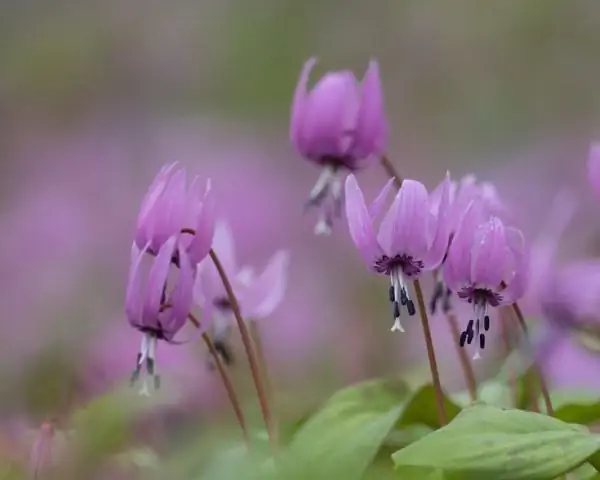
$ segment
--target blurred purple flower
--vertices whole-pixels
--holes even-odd
[[[498,217],[493,217],[482,223],[481,209],[486,207],[476,200],[471,203],[464,216],[450,246],[443,268],[443,276],[448,288],[457,293],[459,297],[474,305],[475,320],[470,320],[466,329],[460,336],[460,344],[463,348],[466,343],[471,344],[475,336],[478,347],[473,358],[480,358],[479,349],[485,349],[485,334],[479,330],[489,331],[490,325],[488,308],[514,302],[522,296],[526,288],[528,260],[524,237],[520,231],[511,227],[506,227]]]
[[[161,169],[151,185],[142,203],[137,223],[135,242],[139,249],[146,249],[150,253],[156,254],[168,239],[179,234],[183,227],[195,229],[195,235],[186,235],[179,238],[179,244],[183,246],[193,264],[197,264],[207,255],[210,248],[214,229],[215,201],[210,180],[203,187],[199,177],[195,177],[189,189],[186,189],[186,171],[182,168],[176,168],[178,164],[174,163],[165,166]]]
[[[354,171],[367,166],[373,155],[379,155],[385,150],[387,141],[387,124],[384,111],[384,104],[378,64],[375,60],[371,60],[361,86],[351,71],[328,72],[309,93],[307,86],[310,74],[316,62],[316,58],[311,58],[304,65],[295,91],[292,105],[290,135],[293,145],[300,154],[323,168],[322,172],[309,196],[307,207],[318,206],[322,209],[320,219],[315,229],[316,234],[330,234],[333,218],[340,215],[342,200],[342,184],[339,175],[340,168]]]
[[[53,462],[53,455],[54,425],[50,422],[44,422],[41,426],[38,431],[31,450],[29,461],[29,468],[30,478],[34,480],[36,479],[43,478],[44,472],[50,468]]]
[[[142,364],[146,362],[147,373],[154,378],[155,388],[158,388],[159,378],[155,373],[156,344],[159,339],[174,343],[173,338],[185,323],[193,302],[193,289],[195,274],[195,268],[182,247],[177,245],[178,235],[167,240],[157,253],[145,282],[143,282],[142,261],[146,255],[150,245],[140,251],[135,243],[132,248],[131,266],[126,295],[126,314],[131,325],[143,333],[141,347],[132,378],[132,383],[138,378]],[[177,283],[170,293],[167,293],[167,279],[172,261],[174,257],[178,260]],[[142,394],[148,394],[147,385],[144,380]]]
[[[394,324],[391,331],[404,330],[400,322],[400,304],[406,305],[409,315],[414,315],[416,311],[408,291],[406,280],[415,280],[422,272],[436,269],[441,263],[445,254],[450,233],[448,219],[450,179],[448,174],[439,187],[443,190],[440,202],[434,202],[422,183],[412,180],[404,180],[390,208],[383,218],[376,235],[373,223],[383,211],[385,201],[393,184],[391,180],[386,184],[371,206],[367,208],[363,194],[353,174],[346,179],[346,209],[350,234],[364,260],[373,272],[390,276],[391,283],[389,298],[394,306]]]
[[[213,243],[213,247],[230,279],[243,316],[248,319],[257,320],[267,317],[279,306],[283,299],[287,283],[289,264],[289,255],[287,251],[280,250],[271,257],[262,273],[257,275],[252,267],[247,266],[241,267],[237,265],[233,235],[225,222],[217,223]],[[214,342],[223,355],[225,360],[229,363],[230,357],[227,341],[228,334],[232,319],[232,312],[231,305],[217,271],[210,259],[206,259],[198,267],[195,295],[196,302],[202,307],[205,315],[210,315],[212,321],[206,320],[211,325]]]
[[[588,160],[588,178],[591,186],[596,195],[600,197],[600,142],[595,142],[590,145]]]

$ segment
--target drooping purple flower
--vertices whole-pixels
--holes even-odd
[[[216,225],[213,247],[221,262],[230,280],[242,314],[246,319],[259,320],[269,316],[279,305],[283,299],[286,290],[289,265],[289,253],[281,249],[273,255],[262,272],[258,275],[251,266],[240,267],[237,262],[233,236],[227,224],[221,221]],[[212,262],[207,258],[198,267],[194,298],[197,304],[202,307],[205,315],[211,315],[212,333],[215,345],[225,361],[229,363],[233,360],[228,344],[228,335],[233,318],[231,304],[217,271]]]
[[[142,333],[142,341],[131,383],[139,377],[142,365],[145,361],[147,373],[154,378],[155,388],[159,386],[160,379],[155,373],[156,351],[157,340],[164,340],[172,344],[175,336],[185,323],[193,302],[193,290],[196,267],[181,245],[177,245],[179,236],[172,236],[162,245],[155,258],[146,254],[151,247],[147,244],[141,251],[135,243],[132,248],[131,263],[126,295],[126,313],[130,324]],[[177,258],[176,279],[175,286],[169,290],[167,281],[174,258]],[[147,274],[142,270],[144,257],[151,259],[152,265]],[[147,394],[147,385],[145,380],[141,392]]]
[[[506,210],[494,185],[489,182],[478,182],[475,176],[471,174],[463,177],[458,182],[452,181],[450,192],[450,201],[451,205],[449,211],[450,236],[453,237],[463,217],[471,203],[475,201],[479,203],[478,211],[481,216],[480,222],[482,223],[493,215],[502,217]],[[439,268],[434,274],[435,284],[429,304],[430,311],[434,315],[440,303],[443,311],[447,313],[452,309],[452,292],[444,282]],[[438,188],[431,194],[435,202],[439,202],[442,191]]]
[[[388,133],[378,62],[371,60],[361,85],[350,71],[329,72],[308,92],[308,82],[310,74],[316,62],[316,58],[312,58],[304,64],[294,95],[291,113],[290,137],[295,149],[304,157],[322,167],[322,172],[309,196],[307,207],[316,206],[321,207],[321,217],[315,229],[316,234],[330,234],[333,219],[341,214],[342,194],[342,181],[339,170],[355,171],[366,166],[374,156],[382,154],[386,147]]]
[[[588,160],[588,178],[591,185],[593,189],[597,196],[600,196],[600,142],[595,142],[590,145]]]
[[[182,236],[179,241],[194,263],[199,263],[209,252],[214,229],[215,201],[210,180],[203,184],[199,177],[195,177],[188,190],[186,183],[186,171],[182,168],[177,168],[178,164],[174,163],[163,167],[153,181],[142,203],[137,223],[135,242],[139,249],[146,248],[149,253],[156,254],[168,239],[180,232],[182,228],[192,228],[197,234]]]
[[[482,223],[481,208],[485,207],[479,202],[473,201],[464,215],[450,246],[443,268],[443,275],[447,286],[461,298],[473,304],[475,318],[470,320],[466,330],[462,333],[460,341],[462,346],[466,343],[471,344],[474,338],[478,346],[473,359],[480,358],[479,349],[485,348],[485,335],[483,331],[488,331],[490,327],[488,308],[515,302],[524,294],[528,277],[528,256],[523,235],[518,229],[506,226],[498,217],[492,217]]]
[[[404,180],[391,206],[383,218],[376,234],[374,223],[383,212],[385,201],[393,185],[392,179],[387,183],[370,207],[366,206],[363,194],[353,174],[347,178],[345,189],[347,218],[351,237],[369,268],[376,273],[389,275],[391,284],[388,296],[394,307],[394,322],[391,331],[404,331],[400,321],[400,305],[405,306],[410,316],[416,314],[415,307],[408,290],[407,281],[416,279],[422,272],[434,270],[440,265],[446,252],[450,232],[448,218],[450,179],[448,174],[440,185],[442,192],[439,201],[434,201],[428,193],[424,185],[415,180]]]

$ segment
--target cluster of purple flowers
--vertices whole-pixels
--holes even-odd
[[[478,181],[471,174],[455,182],[448,171],[437,187],[430,191],[419,181],[395,176],[388,181],[374,200],[368,206],[355,174],[385,156],[388,132],[378,63],[372,60],[361,83],[348,71],[328,72],[310,90],[307,83],[317,60],[311,57],[303,67],[292,101],[290,135],[292,144],[299,154],[323,170],[308,198],[307,207],[320,207],[315,234],[330,234],[335,219],[341,216],[344,205],[351,238],[372,273],[388,276],[390,281],[388,296],[393,312],[392,331],[404,331],[403,310],[410,317],[416,315],[419,305],[422,315],[426,315],[415,284],[424,273],[429,272],[435,279],[428,310],[450,312],[455,298],[472,304],[473,312],[458,340],[461,347],[475,343],[474,360],[486,346],[486,332],[491,331],[489,309],[516,303],[528,290],[531,269],[530,250],[521,231],[511,224],[507,211],[493,184]],[[187,321],[195,304],[202,309],[201,333],[211,328],[217,349],[227,364],[232,359],[226,341],[232,318],[232,305],[221,276],[208,255],[211,249],[217,252],[245,317],[258,318],[269,316],[281,301],[285,290],[289,258],[287,251],[277,252],[259,276],[249,267],[240,268],[236,262],[232,235],[227,226],[216,219],[216,200],[209,180],[204,182],[197,176],[187,188],[185,171],[174,164],[163,167],[152,184],[142,204],[134,240],[126,299],[126,311],[130,324],[143,334],[132,379],[136,382],[144,364],[157,389],[160,380],[156,373],[156,345],[158,340],[176,344],[175,336]],[[594,146],[590,162],[590,179],[600,184],[600,147]],[[549,273],[544,280],[550,292],[557,284]],[[144,270],[145,259],[149,259],[150,267]],[[390,202],[390,197],[396,186],[398,191]],[[342,175],[349,172],[344,184]],[[143,393],[149,392],[144,382]]]

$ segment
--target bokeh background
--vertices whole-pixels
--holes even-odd
[[[589,141],[600,134],[600,3],[593,0],[532,0],[425,2],[414,0],[369,3],[350,0],[197,0],[63,1],[1,0],[0,5],[0,205],[1,249],[0,416],[9,448],[27,450],[15,432],[34,430],[51,416],[67,416],[90,400],[127,380],[138,348],[138,336],[128,326],[122,310],[132,233],[141,199],[153,176],[164,162],[179,161],[191,171],[213,179],[218,193],[220,214],[231,224],[241,261],[261,267],[278,248],[289,248],[292,258],[288,291],[281,307],[260,326],[280,409],[297,419],[339,386],[370,376],[400,374],[414,382],[426,381],[424,349],[418,322],[408,325],[408,334],[390,334],[391,317],[386,299],[386,279],[370,277],[351,244],[344,222],[338,223],[331,238],[313,237],[314,214],[302,215],[302,205],[319,171],[292,150],[287,137],[291,97],[301,66],[309,56],[318,55],[317,76],[330,69],[349,68],[361,76],[370,57],[380,60],[391,132],[389,155],[403,176],[421,179],[432,188],[449,169],[456,179],[467,173],[495,182],[520,227],[533,239],[538,231],[556,190],[567,184],[582,192],[581,211],[564,244],[564,257],[584,257],[598,254],[598,206],[587,192],[585,163]],[[184,424],[198,425],[222,415],[224,423],[233,421],[220,384],[206,368],[204,345],[196,343],[180,347],[160,346],[159,365],[176,398],[166,401],[155,429],[164,441]],[[598,389],[600,357],[570,339],[548,366],[555,386]],[[464,387],[444,318],[432,319],[445,387],[452,391]],[[377,166],[360,176],[369,196],[383,184],[386,175]],[[253,394],[246,367],[238,361],[233,374],[249,402]],[[482,378],[493,375],[499,357],[492,352],[477,368]],[[237,359],[244,356],[235,339]]]

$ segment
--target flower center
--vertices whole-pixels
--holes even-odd
[[[400,270],[404,276],[409,278],[417,276],[421,272],[424,267],[423,261],[416,260],[411,256],[402,254],[404,255],[397,255],[391,258],[386,255],[384,255],[375,262],[374,269],[378,273],[389,275],[395,270]]]

